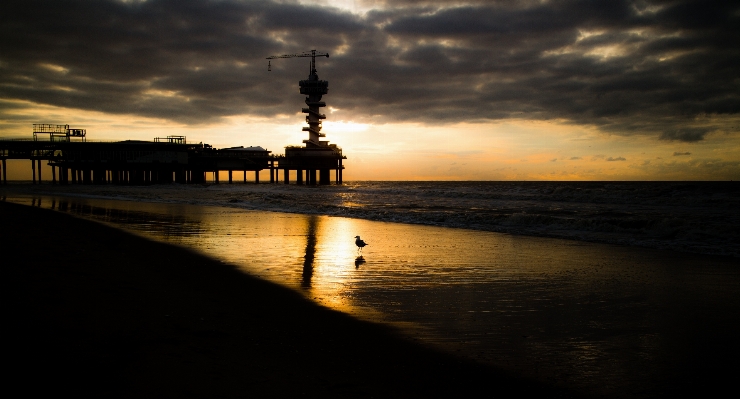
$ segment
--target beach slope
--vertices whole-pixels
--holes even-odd
[[[6,358],[12,370],[6,378],[24,396],[72,394],[78,397],[388,397],[471,396],[477,393],[499,397],[528,395],[567,396],[571,393],[528,381],[415,344],[387,327],[364,322],[308,302],[296,292],[249,276],[228,265],[182,248],[151,241],[116,229],[49,210],[0,202],[3,227],[0,231],[10,319],[6,321]]]

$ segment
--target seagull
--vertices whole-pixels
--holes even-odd
[[[369,245],[361,239],[360,236],[356,236],[355,238],[356,238],[355,244],[356,244],[358,248],[358,252],[361,253],[363,247],[367,245]]]

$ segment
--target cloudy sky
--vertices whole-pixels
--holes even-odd
[[[733,1],[530,1],[318,0],[308,1],[176,0],[2,0],[0,12],[0,137],[30,137],[33,123],[67,124],[87,129],[89,140],[151,139],[175,134],[219,147],[260,145],[276,153],[307,138],[297,82],[307,77],[309,58],[275,59],[268,73],[266,56],[317,50],[331,54],[316,60],[320,78],[330,81],[324,133],[348,155],[345,180],[613,180],[740,179],[740,3]]]

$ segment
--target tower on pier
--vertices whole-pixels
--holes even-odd
[[[302,129],[309,132],[309,138],[303,141],[307,147],[322,146],[327,146],[329,141],[321,141],[320,138],[325,137],[325,133],[321,133],[322,124],[322,120],[327,118],[325,114],[320,113],[320,109],[326,106],[325,102],[321,101],[323,95],[328,94],[328,81],[320,80],[315,69],[315,59],[312,58],[308,79],[299,81],[300,93],[306,95],[305,103],[309,108],[303,108],[302,112],[307,114],[306,121],[309,126]]]
[[[278,168],[284,171],[286,184],[291,170],[295,170],[297,183],[302,184],[304,171],[307,184],[330,184],[330,170],[336,170],[336,182],[341,184],[343,167],[342,160],[348,158],[341,154],[343,149],[320,138],[327,136],[321,132],[321,123],[327,116],[321,113],[321,108],[326,107],[326,103],[321,101],[321,97],[329,91],[329,82],[325,80],[320,80],[316,70],[316,56],[329,58],[329,54],[312,51],[299,54],[286,54],[267,57],[269,61],[278,58],[312,57],[307,79],[299,81],[300,93],[306,96],[306,104],[309,108],[302,108],[308,126],[303,128],[303,132],[308,132],[308,139],[303,140],[304,147],[292,146],[285,147],[285,157],[279,161]],[[268,61],[267,71],[271,71],[271,66]],[[315,172],[319,174],[318,179]]]

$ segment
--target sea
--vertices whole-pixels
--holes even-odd
[[[294,213],[336,216],[379,221],[459,228],[531,236],[562,238],[572,240],[654,248],[711,255],[740,256],[740,182],[437,182],[367,181],[328,186],[302,186],[278,184],[214,184],[194,187],[179,184],[143,187],[105,186],[79,186],[70,194],[81,197],[99,197],[163,203],[178,203]],[[30,186],[38,193],[50,186]]]
[[[192,185],[175,184],[146,186],[19,184],[0,185],[0,200],[55,210],[106,224],[152,239],[192,249],[228,263],[251,275],[294,289],[315,303],[358,318],[393,326],[409,339],[528,378],[568,388],[589,397],[672,397],[724,387],[735,377],[732,365],[740,354],[740,238],[740,182],[369,182],[328,186],[241,183]],[[358,235],[370,244],[360,251],[353,242]]]

